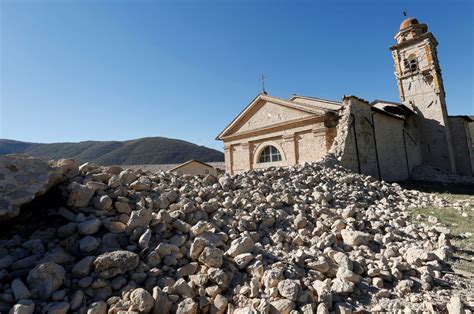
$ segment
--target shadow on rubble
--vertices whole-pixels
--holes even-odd
[[[61,191],[57,188],[53,187],[43,195],[37,197],[27,204],[20,208],[20,214],[15,218],[3,221],[0,221],[0,238],[9,238],[17,234],[23,237],[28,238],[35,230],[43,228],[57,227],[63,225],[67,220],[63,217],[56,214],[57,209],[65,205],[65,201],[61,195]]]
[[[458,194],[474,195],[474,185],[469,184],[453,183],[445,183],[424,181],[408,180],[406,181],[398,182],[400,186],[406,189],[411,189],[418,190],[423,192],[432,193],[444,193],[455,194],[460,195]]]

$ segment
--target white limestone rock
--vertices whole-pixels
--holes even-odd
[[[352,246],[366,245],[369,241],[371,238],[370,234],[359,231],[352,230],[348,229],[345,229],[341,230],[341,235],[345,244]]]
[[[247,236],[243,236],[243,237],[233,240],[230,247],[227,251],[226,254],[227,254],[233,257],[245,253],[251,253],[253,250],[254,246],[254,242],[252,238]]]
[[[187,298],[178,303],[178,304],[176,312],[178,314],[197,314],[198,312],[198,304],[191,298]]]
[[[294,280],[287,279],[280,281],[278,284],[278,290],[281,296],[291,301],[296,301],[300,290],[300,286],[298,281]]]
[[[133,291],[130,295],[131,307],[130,305],[129,311],[150,312],[154,306],[155,302],[155,301],[149,292],[142,288],[138,288],[134,290]]]

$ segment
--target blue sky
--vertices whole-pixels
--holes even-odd
[[[222,143],[215,141],[215,136],[261,91],[260,74],[266,73],[268,94],[286,98],[294,93],[338,100],[345,94],[353,94],[368,100],[379,99],[399,101],[389,47],[403,17],[403,9],[427,24],[439,42],[438,50],[447,94],[449,114],[473,114],[473,1],[294,1],[131,1],[74,1],[60,0],[48,1],[0,0],[0,137],[35,142],[48,142],[92,140],[121,140],[152,136],[162,136],[187,140],[205,146],[222,149]]]

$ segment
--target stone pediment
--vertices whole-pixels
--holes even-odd
[[[260,94],[226,127],[216,139],[222,139],[231,135],[235,135],[269,127],[318,115],[325,114],[321,110],[310,108],[304,105],[295,103],[281,99],[262,94]]]

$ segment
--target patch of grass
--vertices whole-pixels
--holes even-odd
[[[419,214],[425,217],[432,216],[437,218],[439,222],[451,229],[451,242],[455,250],[451,261],[450,261],[454,268],[469,272],[470,273],[474,273],[474,211],[470,210],[464,211],[468,216],[463,216],[459,210],[451,207],[443,207],[443,208],[432,206],[424,208],[418,208],[412,209],[414,220],[418,213]],[[474,196],[467,194],[460,194],[438,193],[441,196],[447,199],[451,202],[455,202],[461,200],[469,200],[472,204],[474,200]],[[460,237],[461,234],[465,234],[467,231],[473,234],[469,238]],[[425,219],[424,223],[428,223]]]
[[[426,217],[431,216],[436,217],[440,223],[451,229],[451,242],[455,250],[452,260],[450,262],[454,268],[474,274],[474,235],[467,238],[460,237],[460,235],[469,232],[474,234],[474,211],[468,208],[464,217],[462,212],[452,207],[437,207],[432,206],[424,208],[418,208],[412,209],[414,219],[418,213]],[[436,194],[452,203],[461,202],[461,203],[470,202],[472,207],[474,204],[474,186],[463,184],[446,184],[431,182],[408,180],[399,184],[404,188],[417,190]],[[424,220],[425,224],[428,221]]]

